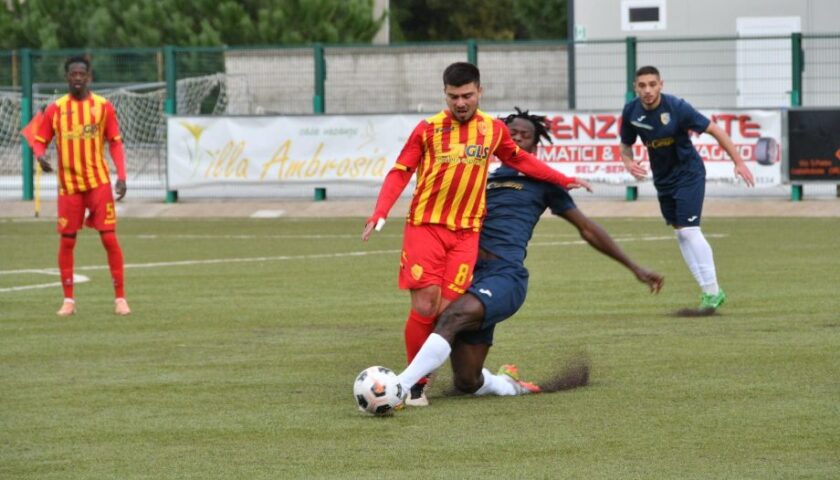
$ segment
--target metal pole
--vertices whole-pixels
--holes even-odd
[[[792,67],[791,103],[793,107],[802,106],[802,76],[804,68],[803,62],[802,33],[791,33]]]
[[[20,50],[21,62],[21,82],[22,94],[20,119],[22,127],[28,124],[32,117],[32,58],[30,49],[25,48]],[[22,180],[22,194],[23,200],[34,200],[33,187],[33,153],[26,141],[22,142],[23,171]]]
[[[802,84],[803,62],[802,37],[802,33],[791,33],[792,74],[791,97],[791,107],[799,107],[802,105]],[[803,184],[791,184],[791,201],[797,202],[802,200],[803,196]]]
[[[478,48],[477,43],[475,39],[469,39],[467,42],[467,52],[468,62],[474,65],[478,66]]]
[[[165,114],[174,116],[177,112],[177,75],[174,46],[166,45],[164,48],[164,71],[166,83],[166,97],[164,107]],[[170,190],[168,183],[168,174],[167,179],[166,203],[175,203],[178,199],[178,194],[177,190]]]
[[[576,74],[575,57],[574,6],[575,0],[566,0],[567,12],[567,69],[568,91],[568,104],[570,109],[576,109]]]
[[[626,89],[625,100],[629,101],[636,97],[634,89],[636,65],[637,61],[636,55],[637,43],[636,37],[626,37]]]
[[[325,113],[325,82],[327,73],[326,70],[326,64],[324,54],[324,48],[322,44],[315,44],[313,48],[315,68],[315,94],[313,98],[313,112],[319,114]]]

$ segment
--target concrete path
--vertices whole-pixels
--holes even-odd
[[[301,200],[249,200],[199,201],[193,200],[171,204],[138,200],[125,201],[118,204],[118,215],[122,217],[151,218],[247,218],[312,217],[367,217],[374,208],[375,198],[363,199],[332,199],[325,201]],[[706,198],[703,213],[705,217],[840,217],[840,198],[816,199],[794,202],[787,199],[770,199]],[[588,200],[584,198],[576,200],[582,211],[592,217],[660,217],[658,203],[653,198],[630,202],[616,199],[610,200],[599,199]],[[33,202],[3,201],[0,205],[0,218],[25,218],[33,216]],[[44,201],[41,207],[41,218],[56,218],[56,201]],[[408,200],[402,199],[396,204],[391,213],[392,218],[403,216],[408,208]]]

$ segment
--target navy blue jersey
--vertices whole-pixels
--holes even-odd
[[[689,131],[701,133],[708,128],[710,120],[701,114],[683,99],[662,93],[660,105],[655,110],[644,110],[638,97],[626,104],[623,111],[620,135],[622,144],[633,145],[638,135],[648,150],[654,184],[659,191],[669,190],[682,184],[692,183],[699,178],[705,178],[705,168],[702,160],[691,142]]]
[[[492,172],[488,179],[486,195],[487,213],[480,235],[480,247],[499,258],[512,262],[523,263],[526,256],[526,250],[535,226],[547,208],[557,215],[576,206],[573,200],[566,190],[561,187],[527,177],[510,167],[502,166]]]

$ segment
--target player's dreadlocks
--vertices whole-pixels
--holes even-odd
[[[544,116],[529,114],[528,110],[523,111],[516,107],[515,107],[516,113],[508,115],[503,120],[506,125],[511,123],[514,119],[519,118],[529,121],[533,124],[537,141],[538,145],[544,137],[549,143],[553,143],[550,135],[548,131],[547,118]]]

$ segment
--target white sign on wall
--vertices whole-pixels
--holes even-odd
[[[254,184],[267,185],[339,182],[343,184],[380,183],[398,156],[409,134],[424,116],[415,114],[396,115],[339,115],[263,117],[169,117],[167,125],[167,163],[168,185],[171,190],[218,184]],[[558,111],[541,113],[548,116],[553,143],[542,145],[537,157],[564,174],[598,182],[618,184],[636,182],[625,170],[620,158],[619,143],[620,112],[588,113]],[[781,185],[781,169],[779,159],[781,139],[781,112],[777,110],[701,110],[728,133],[755,176],[757,186]],[[708,181],[730,181],[734,179],[732,162],[711,136],[704,134],[696,137],[693,142],[705,163]],[[647,160],[647,149],[638,142],[634,147],[636,158]]]

